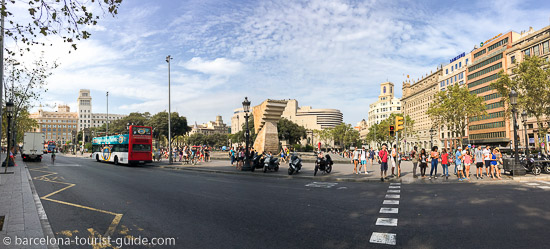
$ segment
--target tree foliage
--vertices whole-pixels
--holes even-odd
[[[54,35],[58,36],[71,45],[72,49],[76,49],[76,41],[90,38],[91,33],[87,31],[91,26],[96,25],[101,16],[108,14],[114,17],[117,13],[122,0],[93,0],[89,1],[71,0],[31,0],[27,2],[12,0],[8,0],[0,9],[2,14],[5,18],[5,38],[13,40],[17,46],[18,52],[14,51],[10,49],[6,49],[9,55],[16,55],[18,53],[22,56],[25,51],[30,51],[31,47],[35,45],[52,45],[45,43],[43,38]],[[27,9],[29,14],[26,17],[13,15],[12,9]]]
[[[306,130],[304,127],[297,124],[285,118],[281,118],[278,123],[277,126],[278,132],[278,136],[279,140],[288,140],[290,144],[294,144],[298,143],[302,139],[306,137]]]
[[[196,133],[189,136],[186,141],[188,145],[207,145],[213,147],[219,147],[228,145],[228,139],[229,135],[227,134],[222,134],[216,133],[218,134],[207,135],[199,133]]]
[[[361,146],[360,133],[349,124],[341,123],[333,128],[327,129],[330,137],[335,143],[343,148],[346,148],[352,146]]]
[[[397,116],[403,117],[403,114],[392,113],[389,117],[377,124],[372,125],[369,127],[369,131],[366,138],[367,142],[373,142],[379,147],[385,142],[391,145],[395,142],[395,137],[389,137],[389,129],[390,125],[395,125],[395,120]],[[415,134],[414,128],[414,122],[408,115],[404,119],[404,130],[398,132],[398,139],[400,140],[406,137],[410,137]]]
[[[447,90],[438,92],[435,97],[433,102],[429,107],[427,112],[434,124],[434,128],[445,126],[457,136],[461,138],[465,136],[465,132],[467,127],[469,118],[487,114],[483,98],[470,93],[468,89],[457,84],[448,86]],[[460,144],[462,144],[462,139],[460,139]]]
[[[490,85],[503,97],[507,108],[510,103],[509,94],[513,88],[518,94],[518,109],[527,111],[528,114],[535,117],[537,121],[539,141],[548,131],[548,126],[544,125],[546,121],[546,117],[550,116],[550,71],[547,69],[550,68],[550,62],[545,61],[545,59],[535,56],[528,56],[520,63],[516,63],[516,67],[512,69],[512,75],[509,75],[503,71],[499,72],[499,79]],[[506,110],[507,116],[511,115],[508,107]]]

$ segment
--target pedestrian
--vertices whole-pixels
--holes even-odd
[[[413,164],[413,178],[417,178],[418,177],[416,173],[418,164],[418,158],[417,147],[415,146],[411,152],[410,154],[411,160]]]
[[[432,150],[430,154],[431,162],[431,168],[430,175],[429,179],[431,180],[433,175],[436,180],[437,178],[437,168],[439,157],[438,147],[437,146],[433,146],[435,147],[432,147]]]
[[[402,159],[402,154],[397,148],[397,157],[396,161],[397,171],[397,178],[400,178],[401,174],[401,169],[400,167]]]
[[[483,155],[485,163],[485,168],[486,176],[489,177],[489,170],[491,167],[491,150],[489,145],[487,145],[485,149],[483,151]],[[492,173],[491,174],[492,176]]]
[[[352,162],[354,165],[354,174],[358,174],[357,168],[359,161],[359,153],[356,147],[353,152],[353,157]]]
[[[374,163],[374,161],[375,153],[373,149],[372,150],[372,146],[369,150],[368,156],[369,154],[369,160],[372,167]]]
[[[502,154],[501,154],[499,149],[497,148],[495,148],[495,152],[494,154],[496,158],[497,164],[495,167],[495,174],[499,180],[502,180],[501,175],[501,168],[503,164],[502,158]]]
[[[476,164],[476,179],[483,179],[482,173],[482,169],[484,164],[483,153],[481,145],[479,145],[476,149],[474,155],[474,160]]]
[[[396,167],[397,157],[397,149],[395,144],[391,152],[391,175],[392,177],[395,176],[394,171]]]
[[[471,154],[469,149],[467,149],[465,155],[463,156],[464,166],[464,173],[466,180],[470,180],[469,175],[470,177],[470,166],[472,163],[473,162]]]
[[[420,158],[420,165],[421,177],[424,178],[426,177],[426,171],[428,158],[426,152],[427,151],[423,148],[420,153],[419,160]]]
[[[388,160],[388,153],[387,149],[386,144],[384,144],[382,145],[382,149],[379,153],[381,169],[381,181],[384,181],[384,179],[387,179]]]
[[[235,150],[232,148],[234,147],[232,147],[229,152],[229,154],[231,161],[231,165],[232,167],[235,161]]]
[[[462,147],[458,147],[458,148],[455,155],[455,163],[458,173],[458,175],[459,181],[463,181],[465,179],[464,177],[462,164],[463,156],[462,151]]]
[[[280,159],[281,161],[286,163],[285,157],[285,153],[283,148],[280,153]]]
[[[359,172],[359,175],[361,170],[364,166],[365,174],[368,174],[367,169],[367,160],[366,162],[367,156],[367,152],[364,147],[363,147],[361,151],[361,157],[360,155],[361,162],[360,169],[359,167],[358,174]]]
[[[443,172],[442,177],[445,176],[447,180],[449,176],[449,168],[448,170],[449,164],[449,155],[444,147],[442,150],[441,157],[441,161]]]

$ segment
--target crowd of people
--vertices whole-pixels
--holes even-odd
[[[177,161],[182,162],[186,161],[195,160],[198,162],[206,162],[210,161],[210,152],[213,149],[205,145],[200,146],[190,146],[176,147],[172,149],[172,153],[173,161]],[[153,156],[156,161],[160,161],[164,158],[165,159],[169,159],[169,149],[161,148],[153,152]]]
[[[449,167],[454,164],[454,173],[458,178],[459,181],[468,181],[475,176],[478,179],[483,179],[483,169],[485,169],[485,176],[495,180],[502,180],[501,176],[503,165],[502,154],[498,148],[492,148],[487,145],[484,149],[480,144],[476,149],[469,146],[461,147],[449,152],[444,148],[440,151],[438,147],[434,146],[429,153],[423,147],[419,152],[417,146],[409,153],[409,157],[413,164],[413,178],[419,178],[437,179],[438,164],[441,164],[442,172],[441,177],[450,178]],[[358,152],[357,149],[353,152],[354,173],[359,174],[357,170],[358,163],[360,172],[362,166],[366,166],[368,161],[372,165],[376,157],[381,166],[381,182],[388,178],[388,164],[391,164],[391,176],[401,177],[401,161],[404,155],[394,146],[389,152],[386,144],[382,144],[382,148],[378,152],[371,149],[368,151],[364,149]],[[430,167],[429,176],[426,172],[429,164]],[[469,170],[475,167],[475,175]],[[418,167],[420,172],[417,174]],[[365,175],[367,173],[365,168]]]

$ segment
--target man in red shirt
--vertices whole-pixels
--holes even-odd
[[[387,145],[385,144],[382,145],[382,149],[379,153],[379,155],[381,162],[381,181],[384,181],[384,178],[387,178],[388,160],[388,156]]]

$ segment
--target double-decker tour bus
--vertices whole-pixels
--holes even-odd
[[[96,137],[92,139],[92,145],[93,149],[92,158],[94,158],[98,161],[110,162],[126,164],[132,164],[152,162],[152,131],[151,127],[137,126],[133,125],[129,127],[129,134],[125,134],[101,137]]]
[[[44,145],[44,152],[47,153],[53,153],[51,152],[55,151],[56,147],[56,143],[53,141],[47,141]]]

